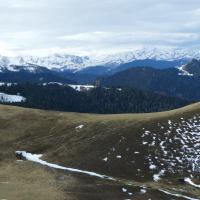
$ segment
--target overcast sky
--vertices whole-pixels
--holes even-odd
[[[129,50],[145,46],[156,47],[191,47],[200,45],[200,0],[101,0],[1,0],[0,5],[0,54],[7,54],[11,55],[18,54],[34,54],[42,55],[54,52],[61,52],[77,54],[110,53],[120,51]]]

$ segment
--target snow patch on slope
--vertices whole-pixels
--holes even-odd
[[[26,100],[26,98],[22,96],[18,95],[11,95],[3,93],[0,93],[0,102],[6,103],[10,103],[25,102]]]
[[[22,155],[22,157],[30,161],[38,163],[49,167],[52,168],[64,170],[71,172],[79,173],[89,175],[91,176],[100,178],[105,179],[114,180],[113,178],[108,176],[99,174],[94,172],[86,171],[73,168],[69,168],[65,167],[55,164],[49,163],[45,161],[41,160],[42,154],[32,154],[25,151],[16,151],[16,154],[21,155]]]
[[[189,184],[197,188],[200,188],[200,185],[195,184],[190,178],[185,178],[184,181]]]
[[[168,173],[173,173],[180,172],[184,171],[188,173],[188,175],[195,174],[200,172],[200,148],[199,150],[200,144],[200,115],[194,115],[193,117],[186,119],[182,118],[178,121],[168,120],[168,122],[162,124],[158,122],[158,128],[160,129],[159,133],[154,133],[153,131],[144,129],[144,132],[142,136],[143,142],[149,141],[148,142],[149,155],[145,159],[149,164],[149,168],[153,171],[160,171],[164,170]],[[160,177],[159,173],[152,176],[155,181],[160,181]],[[185,181],[192,185],[196,187],[200,187],[192,182],[190,179],[186,178]],[[155,152],[155,146],[157,147]]]
[[[91,85],[75,85],[69,84],[67,85],[75,90],[80,92],[81,91],[88,91],[95,88],[95,86]]]
[[[194,76],[194,75],[190,73],[186,70],[185,71],[184,66],[180,66],[182,67],[178,67],[178,68],[180,72],[178,75],[187,76]]]
[[[172,196],[185,199],[190,200],[200,200],[195,198],[194,198],[184,195],[170,192],[167,191],[162,189],[159,189],[159,191],[171,196]]]

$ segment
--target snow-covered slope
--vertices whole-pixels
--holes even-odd
[[[20,71],[19,65],[21,68],[29,71],[34,72],[37,67],[44,67],[48,69],[57,71],[70,70],[74,71],[75,70],[84,68],[90,66],[97,65],[99,64],[97,60],[92,60],[88,57],[86,56],[82,57],[73,55],[68,55],[54,54],[49,56],[43,57],[35,57],[31,56],[19,57],[10,57],[0,56],[0,70],[2,71],[6,70],[13,71]],[[18,66],[18,68],[15,67]]]
[[[179,71],[180,71],[178,75],[185,76],[192,76],[194,75],[188,72],[188,71],[184,69],[185,65],[178,67]]]
[[[13,103],[22,102],[26,101],[26,98],[22,96],[18,95],[11,95],[3,93],[0,93],[0,102],[7,103]]]
[[[179,75],[188,76],[198,76],[199,78],[200,74],[200,61],[195,59],[193,59],[188,63],[177,68],[180,70],[180,71]]]
[[[124,63],[130,62],[136,60],[152,59],[159,60],[164,60],[169,61],[183,59],[191,59],[193,58],[200,59],[200,50],[198,49],[168,49],[148,48],[142,48],[144,49],[140,49],[132,51],[125,52],[107,56],[107,57],[103,59],[107,61],[105,62],[114,62],[119,64]]]
[[[47,68],[51,70],[61,71],[68,70],[75,71],[94,66],[104,66],[115,67],[125,63],[128,63],[137,60],[153,59],[156,60],[164,60],[169,61],[182,59],[187,60],[194,58],[196,59],[200,59],[200,50],[198,49],[193,50],[189,49],[169,49],[147,48],[144,48],[136,50],[123,52],[115,54],[108,55],[94,56],[80,56],[60,54],[54,54],[49,56],[43,57],[23,56],[25,57],[12,57],[0,56],[0,71],[8,70],[11,71],[20,71],[20,67],[16,68],[16,66],[20,66],[26,70],[34,72],[35,68],[39,66]]]

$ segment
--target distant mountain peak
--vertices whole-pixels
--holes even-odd
[[[48,68],[49,70],[62,71],[68,70],[71,71],[79,71],[86,68],[91,67],[99,66],[110,67],[114,68],[120,65],[124,64],[138,60],[144,60],[146,59],[166,61],[181,60],[200,59],[200,52],[198,49],[194,50],[188,49],[170,49],[147,48],[138,49],[114,54],[99,56],[80,56],[74,55],[60,54],[56,53],[49,56],[41,57],[28,56],[8,57],[4,56],[0,56],[0,70],[2,71],[6,69],[9,70],[17,70],[12,66],[25,66],[27,71],[30,65],[33,72],[33,66],[38,66]]]

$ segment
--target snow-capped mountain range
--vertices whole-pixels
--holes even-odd
[[[163,60],[167,61],[180,60],[200,59],[200,49],[195,50],[187,49],[169,49],[147,48],[124,52],[115,54],[99,56],[78,56],[74,55],[54,54],[49,56],[43,57],[23,56],[14,57],[0,56],[0,70],[1,72],[5,70],[12,71],[18,71],[22,69],[28,70],[32,72],[39,66],[44,67],[50,70],[61,71],[69,70],[74,72],[79,71],[88,67],[101,66],[105,66],[114,67],[137,60],[143,60],[147,59],[158,60]]]

